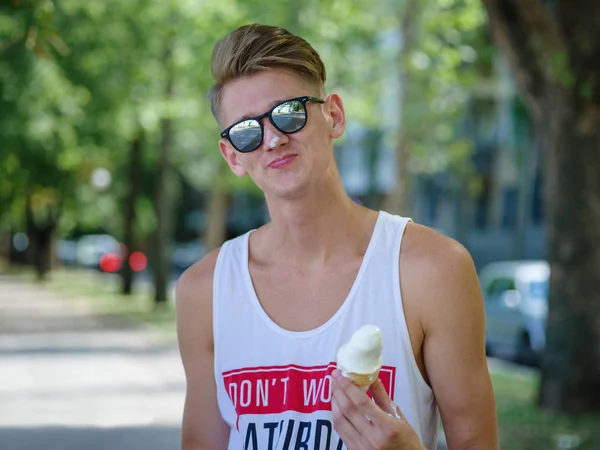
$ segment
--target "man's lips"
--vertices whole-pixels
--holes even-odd
[[[281,168],[286,166],[292,162],[296,157],[298,155],[294,154],[291,154],[287,155],[282,156],[284,157],[278,158],[276,159],[269,164],[268,167],[273,168]]]

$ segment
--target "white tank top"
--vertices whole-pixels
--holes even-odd
[[[340,450],[346,448],[333,427],[331,409],[331,373],[335,366],[337,349],[363,324],[374,324],[381,329],[383,336],[383,367],[380,372],[380,378],[391,397],[398,405],[428,450],[435,450],[439,415],[432,391],[423,378],[416,364],[403,311],[399,280],[399,251],[404,230],[410,219],[394,216],[382,211],[379,215],[372,236],[353,286],[341,307],[324,325],[310,331],[294,332],[282,328],[272,321],[262,308],[254,289],[248,267],[248,245],[250,232],[225,243],[220,251],[215,269],[213,298],[214,324],[214,367],[219,409],[224,420],[231,428],[228,450]]]

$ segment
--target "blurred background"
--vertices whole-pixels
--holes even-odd
[[[173,302],[175,284],[181,273],[211,249],[269,220],[264,200],[250,180],[232,176],[218,151],[219,128],[211,116],[206,93],[212,84],[209,59],[215,41],[239,25],[255,22],[279,25],[306,38],[321,54],[328,72],[327,89],[343,95],[349,127],[334,149],[347,194],[366,206],[405,215],[461,242],[470,251],[478,270],[486,308],[488,361],[496,393],[502,449],[600,449],[600,34],[600,6],[578,0],[302,0],[196,0],[148,1],[4,0],[0,8],[0,450],[89,448],[94,449],[177,449],[185,383],[175,343]]]

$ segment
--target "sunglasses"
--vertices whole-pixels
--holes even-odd
[[[304,96],[284,101],[276,105],[265,113],[259,116],[247,118],[235,123],[221,132],[221,138],[227,138],[235,149],[240,152],[245,153],[251,152],[260,147],[263,141],[264,133],[264,129],[262,119],[268,117],[273,126],[282,133],[291,134],[299,131],[306,125],[307,121],[306,103],[310,101],[318,103],[326,103],[322,100],[316,97]]]

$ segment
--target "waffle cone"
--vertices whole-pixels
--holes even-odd
[[[342,373],[345,377],[349,379],[358,387],[363,391],[367,391],[371,384],[372,384],[377,380],[379,372],[379,368],[377,370],[371,373],[365,374],[356,373],[352,372],[348,372],[342,371]]]

